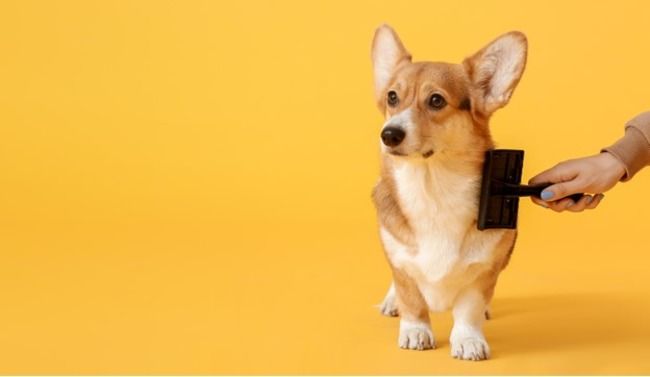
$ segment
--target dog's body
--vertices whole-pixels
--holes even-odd
[[[506,266],[517,236],[514,230],[478,230],[476,226],[482,166],[485,151],[494,146],[488,128],[489,115],[507,103],[525,67],[526,41],[522,33],[509,33],[499,38],[460,65],[441,63],[413,63],[394,31],[387,25],[377,30],[373,44],[373,58],[377,101],[387,120],[382,130],[382,162],[381,177],[373,192],[373,197],[378,213],[382,243],[393,272],[394,281],[382,305],[383,314],[401,315],[399,347],[413,349],[433,348],[435,344],[427,312],[453,309],[454,322],[450,340],[452,356],[463,359],[481,360],[489,357],[489,348],[481,329],[499,272]]]

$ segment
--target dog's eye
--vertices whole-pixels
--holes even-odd
[[[442,109],[447,103],[445,99],[440,94],[434,93],[429,99],[429,103],[428,103],[430,107],[436,110]]]
[[[388,105],[392,107],[396,106],[399,102],[399,99],[396,92],[391,90],[387,94],[387,101]]]

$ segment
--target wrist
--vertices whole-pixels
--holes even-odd
[[[600,152],[599,158],[601,162],[600,166],[604,171],[611,172],[612,175],[616,177],[617,181],[623,178],[626,173],[626,166],[618,157],[611,153],[607,151]]]

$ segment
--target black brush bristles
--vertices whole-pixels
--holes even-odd
[[[517,225],[519,198],[515,195],[504,195],[504,188],[511,185],[516,186],[520,184],[523,166],[524,150],[507,150],[490,150],[486,152],[481,186],[477,227],[481,230],[496,228],[516,229]]]

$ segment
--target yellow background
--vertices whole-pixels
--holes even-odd
[[[458,62],[501,33],[517,28],[529,36],[529,64],[511,103],[493,118],[492,126],[498,146],[526,149],[525,179],[563,159],[594,153],[622,135],[624,121],[650,107],[648,2],[421,1],[226,2],[216,1],[5,1],[0,4],[0,368],[1,373],[595,373],[650,373],[650,335],[649,170],[609,192],[598,210],[581,214],[557,214],[521,201],[520,236],[512,262],[500,279],[493,307],[495,319],[485,326],[494,359],[476,364],[449,358],[450,315],[433,315],[439,350],[413,353],[396,348],[398,320],[381,317],[373,305],[380,302],[391,278],[378,241],[370,191],[378,175],[378,134],[382,120],[373,100],[369,46],[374,28],[384,21],[394,26],[416,59]]]

